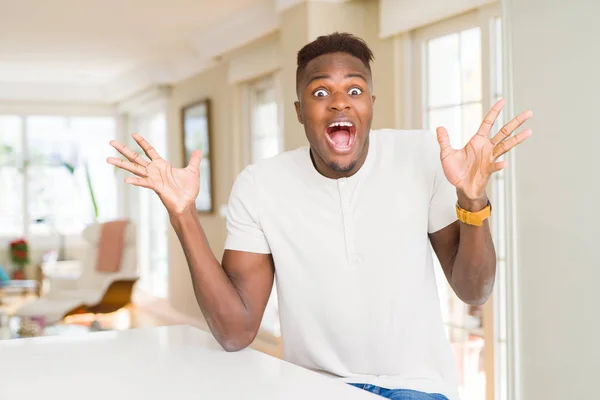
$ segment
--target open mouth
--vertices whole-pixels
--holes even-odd
[[[326,132],[326,137],[328,142],[333,148],[337,152],[343,153],[351,150],[354,141],[356,137],[356,128],[353,123],[346,121],[341,121],[339,122],[335,122],[329,125]]]

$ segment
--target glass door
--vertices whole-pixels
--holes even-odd
[[[275,75],[270,75],[258,80],[250,82],[245,85],[245,108],[244,113],[249,119],[246,125],[250,127],[248,134],[244,141],[247,146],[246,160],[250,163],[255,163],[262,159],[272,157],[280,153],[283,149],[283,139],[280,127],[280,108],[278,104],[278,100],[276,83],[277,79]],[[261,329],[276,337],[280,336],[279,318],[277,296],[277,285],[274,283],[270,298],[266,307],[262,322]]]
[[[414,70],[416,75],[414,91],[416,120],[422,128],[433,131],[440,126],[447,127],[450,137],[451,145],[455,148],[462,148],[476,132],[485,114],[500,96],[501,52],[499,46],[499,8],[495,5],[476,10],[457,17],[422,28],[414,32]],[[485,305],[476,307],[467,305],[456,296],[447,281],[436,257],[436,275],[440,297],[442,313],[459,372],[459,392],[464,400],[489,400],[497,398],[495,390],[507,386],[497,365],[499,338],[495,325],[505,314],[505,228],[504,173],[493,174],[488,192],[494,205],[494,218],[490,221],[497,252],[497,276],[494,294]],[[502,113],[493,129],[498,129],[504,121]]]
[[[160,298],[166,298],[168,293],[168,216],[163,204],[153,191],[143,188],[130,186],[128,188],[130,203],[129,207],[131,215],[137,226],[138,260],[140,271],[139,287],[149,295]],[[152,144],[160,155],[164,157],[167,155],[167,137],[166,118],[164,112],[155,114],[136,116],[130,119],[130,132],[137,132]],[[128,146],[136,151],[143,152],[129,135]]]

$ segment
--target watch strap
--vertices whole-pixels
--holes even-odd
[[[481,227],[484,221],[491,215],[491,204],[489,200],[488,201],[486,207],[481,210],[476,212],[472,212],[464,209],[459,206],[457,202],[456,207],[456,211],[458,219],[462,222],[468,225]]]

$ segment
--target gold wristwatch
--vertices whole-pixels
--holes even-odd
[[[461,208],[457,202],[456,207],[456,211],[458,219],[462,222],[466,224],[479,227],[483,225],[483,221],[491,215],[491,211],[492,207],[489,199],[485,208],[477,212],[471,212]]]

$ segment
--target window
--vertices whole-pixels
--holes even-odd
[[[477,27],[430,40],[426,45],[427,49],[427,76],[426,80],[427,90],[427,97],[424,111],[428,129],[433,129],[442,125],[448,129],[452,146],[456,148],[462,147],[478,129],[482,117],[481,52],[481,29]]]
[[[281,152],[283,148],[283,143],[279,121],[279,115],[274,77],[269,77],[259,81],[248,84],[248,101],[250,121],[250,138],[249,142],[250,158],[250,163],[254,163],[261,159],[274,156]]]
[[[20,236],[24,234],[25,230],[25,218],[23,202],[24,197],[23,154],[23,138],[22,134],[23,126],[23,122],[21,118],[14,116],[0,116],[0,236]]]
[[[415,93],[418,104],[415,117],[425,129],[434,130],[439,126],[447,127],[452,145],[455,149],[463,147],[477,131],[484,115],[502,95],[500,31],[499,9],[493,5],[415,31],[414,71],[417,75]],[[491,225],[497,252],[497,273],[496,286],[492,300],[482,307],[472,307],[465,304],[456,296],[450,287],[436,258],[436,274],[440,296],[442,313],[459,372],[459,389],[461,397],[466,400],[506,399],[505,390],[507,386],[506,369],[506,340],[506,284],[506,240],[504,188],[504,172],[493,174],[489,193],[494,204],[494,217]],[[502,113],[493,130],[497,131],[504,122]]]
[[[206,99],[184,107],[182,111],[184,143],[184,153],[183,166],[189,163],[192,152],[196,150],[200,150],[202,155],[199,167],[200,183],[199,193],[195,201],[195,205],[198,212],[210,212],[213,208],[213,186],[211,170],[212,162],[212,145],[210,115],[210,100]]]
[[[66,235],[78,235],[88,223],[112,219],[117,216],[118,197],[115,171],[106,165],[105,158],[116,153],[107,143],[116,136],[115,120],[111,117],[22,116],[0,115],[0,236],[10,236],[48,235],[57,232]]]

